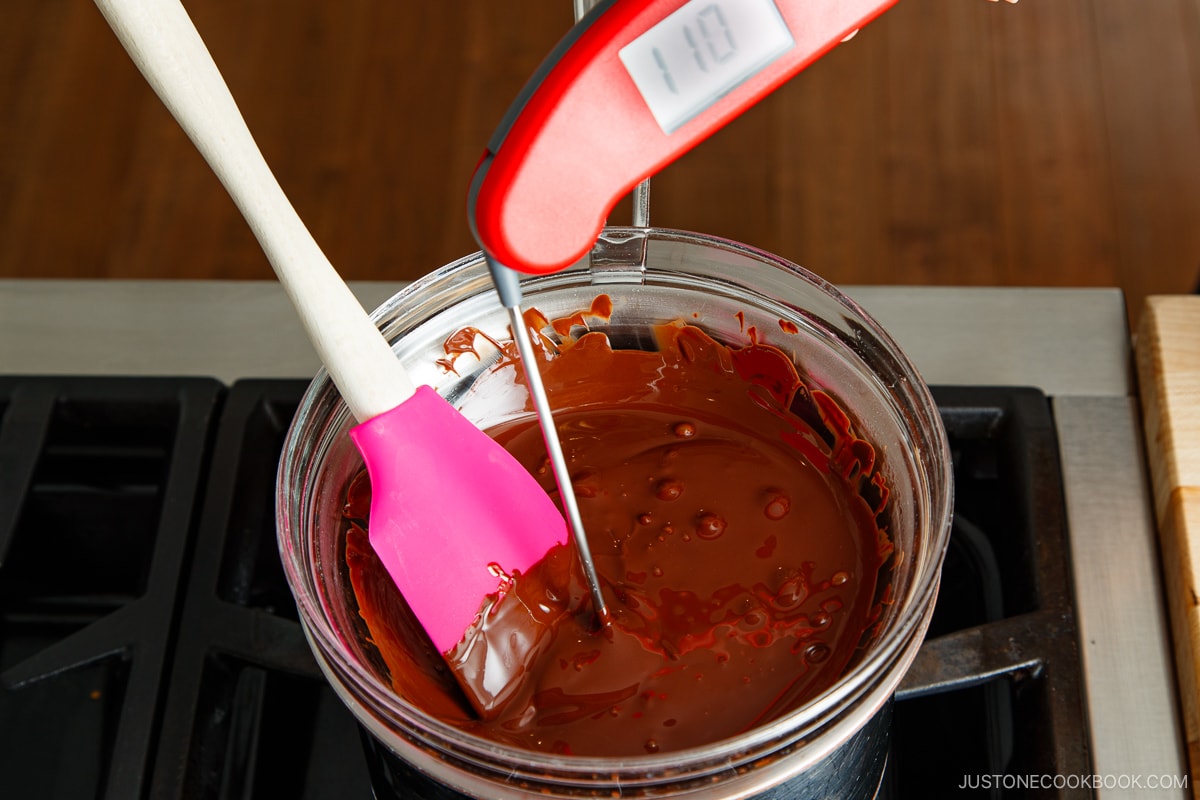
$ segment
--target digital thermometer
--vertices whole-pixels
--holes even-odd
[[[527,273],[550,273],[574,264],[592,247],[611,208],[634,186],[695,146],[896,2],[892,0],[608,0],[599,4],[555,49],[509,110],[476,170],[469,193],[469,221],[480,245],[492,262]]]

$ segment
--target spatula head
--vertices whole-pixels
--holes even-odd
[[[372,546],[439,652],[446,653],[459,642],[487,595],[499,589],[504,575],[527,570],[555,545],[565,543],[569,532],[560,510],[524,467],[429,387],[420,387],[410,400],[353,428],[350,434],[365,461],[372,487],[369,535]]]

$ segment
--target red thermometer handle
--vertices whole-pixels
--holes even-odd
[[[601,4],[560,43],[510,109],[474,174],[469,196],[469,219],[481,248],[498,263],[528,273],[550,273],[576,262],[591,248],[614,204],[637,184],[699,143],[894,4],[897,0],[610,0]]]

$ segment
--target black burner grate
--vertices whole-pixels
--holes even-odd
[[[886,797],[944,796],[963,786],[981,786],[981,775],[1085,775],[1091,772],[1077,630],[1073,612],[1068,540],[1056,437],[1049,405],[1043,394],[1031,389],[992,390],[936,388],[934,393],[950,438],[955,467],[955,525],[946,557],[939,600],[925,645],[903,683],[896,706]],[[998,789],[972,792],[976,796],[1004,797]],[[1064,791],[1055,796],[1090,796],[1089,790]]]
[[[7,796],[28,798],[143,797],[152,760],[181,583],[186,575],[184,561],[206,465],[207,443],[222,387],[213,381],[156,379],[0,379],[0,680],[0,785]]]
[[[273,484],[281,443],[306,381],[244,381],[228,389],[206,380],[0,378],[0,727],[0,782],[5,796],[39,798],[370,798],[373,766],[356,724],[319,673],[301,632],[274,542]],[[1047,399],[1033,390],[954,388],[935,391],[952,440],[956,469],[956,524],[931,634],[896,703],[886,796],[899,798],[945,796],[971,774],[1032,773],[1086,774],[1090,772],[1055,435]]]
[[[212,465],[165,711],[162,743],[154,778],[154,796],[169,798],[296,798],[371,797],[370,785],[356,723],[318,671],[299,626],[297,613],[283,573],[274,535],[274,484],[276,467],[286,431],[307,382],[301,381],[244,381],[233,386],[226,401],[213,454]]]

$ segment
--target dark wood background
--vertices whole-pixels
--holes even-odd
[[[970,0],[903,0],[879,20],[655,179],[652,195],[652,223],[722,235],[776,252],[838,283],[1121,286],[1134,319],[1145,294],[1190,292],[1200,273],[1200,0],[1024,0],[1016,5]],[[474,250],[463,213],[467,181],[485,142],[518,89],[572,20],[568,0],[189,0],[188,7],[278,177],[331,259],[348,279],[408,279]],[[0,29],[0,277],[271,278],[270,269],[231,201],[129,62],[97,11],[87,0],[7,0]]]

